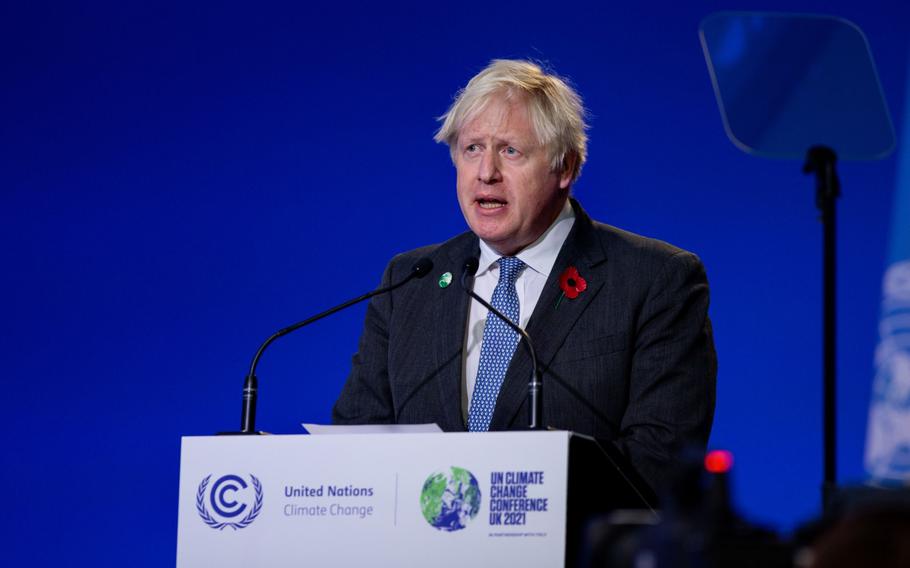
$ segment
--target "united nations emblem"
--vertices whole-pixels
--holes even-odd
[[[235,475],[225,475],[217,479],[209,490],[209,485],[212,473],[203,479],[198,488],[196,498],[196,510],[204,522],[213,529],[223,530],[226,526],[235,530],[245,528],[251,524],[261,512],[263,501],[262,485],[258,479],[250,473],[250,479],[253,491],[248,491],[249,485],[242,477]],[[211,506],[212,513],[209,512],[206,502]],[[241,516],[246,511],[245,516],[238,520],[234,520]]]

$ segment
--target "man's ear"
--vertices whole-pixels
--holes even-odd
[[[572,183],[576,169],[578,160],[577,154],[574,152],[568,152],[563,161],[563,168],[559,175],[559,185],[561,189],[567,189]]]

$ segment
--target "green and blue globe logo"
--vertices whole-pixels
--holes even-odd
[[[477,480],[471,472],[465,469],[452,466],[448,472],[435,472],[428,477],[423,486],[420,498],[421,511],[424,517],[431,526],[444,531],[455,531],[463,529],[478,514],[481,503],[481,493]]]

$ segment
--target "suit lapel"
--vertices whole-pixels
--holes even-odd
[[[595,236],[591,220],[576,201],[571,200],[577,217],[571,231],[559,253],[526,329],[534,344],[542,371],[547,367],[563,344],[578,319],[598,294],[604,283],[597,269],[606,259],[601,243]],[[531,362],[525,347],[519,346],[514,355],[500,392],[489,429],[506,429],[516,425],[517,414],[526,399],[532,370]],[[570,266],[575,266],[587,283],[587,289],[574,299],[563,298],[558,307],[556,305],[562,293],[559,283],[559,276]],[[543,384],[547,382],[544,373]]]
[[[437,382],[440,399],[439,407],[446,422],[439,426],[446,431],[456,431],[465,429],[462,411],[462,381],[464,358],[464,337],[469,306],[468,297],[461,288],[460,279],[464,262],[469,256],[479,256],[479,248],[477,240],[473,235],[465,235],[438,257],[439,266],[434,269],[438,273],[451,272],[453,276],[452,284],[445,288],[437,288],[437,299],[434,309],[433,347],[435,366],[439,373]]]

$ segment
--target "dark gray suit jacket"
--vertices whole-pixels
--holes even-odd
[[[543,373],[543,424],[613,441],[652,488],[663,487],[675,458],[674,452],[685,442],[706,446],[712,423],[715,401],[716,358],[708,313],[708,286],[703,266],[695,255],[664,243],[592,221],[573,199],[577,219],[560,252],[526,329],[534,342]],[[446,242],[398,255],[389,263],[382,280],[383,287],[406,276],[417,259],[428,255],[434,263],[433,274],[371,301],[352,371],[333,410],[333,420],[340,424],[375,423],[437,423],[444,431],[465,431],[462,409],[462,355],[469,299],[458,283],[466,257],[479,256],[478,238],[467,232]],[[491,421],[491,430],[521,429],[527,426],[527,387],[532,365],[524,348],[517,348],[506,376]],[[560,298],[559,277],[568,266],[576,266],[588,287],[575,299]],[[453,274],[452,286],[440,288],[437,277],[447,271]]]

